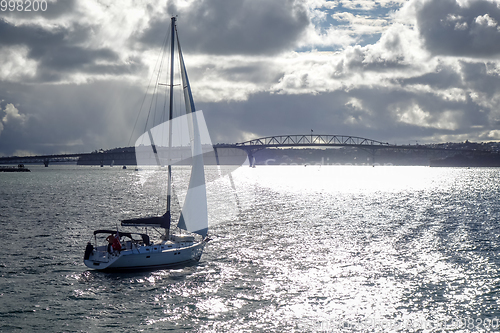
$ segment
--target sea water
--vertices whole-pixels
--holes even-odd
[[[499,331],[500,254],[500,170],[493,168],[459,168],[336,166],[271,166],[243,167],[221,178],[216,170],[208,170],[209,232],[213,240],[209,242],[199,263],[189,267],[130,273],[105,273],[91,270],[83,265],[83,252],[95,229],[118,227],[120,219],[163,213],[165,191],[159,180],[164,179],[165,171],[136,171],[119,167],[30,166],[32,173],[0,173],[0,332],[135,332],[140,331],[247,332],[462,331]],[[177,193],[182,205],[182,191],[180,187]]]

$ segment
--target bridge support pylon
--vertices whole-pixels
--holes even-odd
[[[216,164],[219,166],[220,164],[219,159],[218,152],[216,147],[212,148],[214,149],[214,152],[216,160]]]
[[[247,150],[247,154],[249,162],[249,166],[252,167],[256,166],[255,165],[255,157],[253,156],[253,152],[251,150]]]

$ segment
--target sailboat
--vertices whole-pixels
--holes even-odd
[[[100,229],[93,232],[93,240],[89,241],[84,254],[84,264],[89,268],[108,271],[121,270],[154,269],[195,263],[200,260],[206,243],[210,240],[208,236],[208,219],[203,154],[207,147],[212,148],[202,111],[196,111],[176,29],[176,17],[171,17],[170,103],[169,116],[167,121],[145,132],[136,142],[136,157],[139,164],[148,164],[148,160],[159,167],[164,165],[168,166],[166,211],[163,215],[133,218],[120,221],[122,227],[135,227],[134,231],[111,229]],[[183,162],[189,161],[191,165],[189,184],[177,225],[181,233],[176,233],[171,230],[172,216],[171,212],[172,190],[172,164],[182,159],[178,156],[186,151],[187,146],[191,156]],[[185,115],[173,117],[174,57],[175,38],[177,45],[185,106]],[[148,232],[152,230],[158,231],[158,240],[153,242]],[[181,138],[176,140],[173,138],[179,133]],[[167,144],[163,143],[162,138],[168,138]],[[137,232],[137,228],[145,232]],[[175,128],[181,128],[176,133]],[[189,145],[185,146],[186,141]]]

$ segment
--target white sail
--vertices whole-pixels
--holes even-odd
[[[208,229],[208,220],[207,201],[205,181],[203,157],[202,142],[199,128],[199,124],[206,124],[201,110],[187,115],[193,131],[192,142],[191,146],[193,159],[192,167],[189,185],[188,189],[178,224],[179,228],[206,236]]]
[[[205,124],[202,111],[195,111],[195,108],[188,77],[183,58],[180,45],[179,38],[177,38],[180,64],[184,95],[186,111],[188,118],[189,133],[190,135],[193,160],[190,180],[188,190],[178,223],[178,227],[201,235],[205,237],[208,231],[208,214],[204,167],[201,136],[199,123]]]

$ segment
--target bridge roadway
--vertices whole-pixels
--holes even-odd
[[[225,148],[234,148],[244,150],[247,154],[251,162],[253,159],[253,154],[258,151],[267,148],[290,147],[353,147],[365,149],[372,152],[373,155],[376,150],[383,149],[413,150],[458,151],[475,151],[466,149],[431,147],[420,145],[395,145],[361,137],[342,135],[325,135],[311,134],[309,135],[292,135],[272,136],[255,139],[239,143],[231,144],[217,144],[213,145],[215,151]],[[81,157],[88,157],[97,160],[101,159],[101,163],[107,153],[97,152],[92,153],[85,153],[46,155],[0,157],[0,164],[44,163],[47,167],[49,163],[58,162],[76,162]],[[125,152],[122,154],[130,154],[130,152]],[[110,154],[121,154],[114,152]]]
[[[259,148],[282,147],[297,147],[320,146],[342,146],[365,147],[376,147],[380,148],[389,146],[389,143],[385,143],[375,140],[352,136],[338,135],[285,135],[281,136],[273,136],[255,139],[235,144],[222,144],[218,145],[220,148],[225,147],[238,148],[242,149]]]
[[[214,148],[237,148],[249,151],[257,151],[266,148],[289,147],[319,147],[323,146],[332,147],[353,147],[369,149],[393,149],[404,150],[457,151],[475,151],[475,149],[469,149],[442,147],[430,147],[426,145],[397,145],[370,139],[355,136],[337,135],[283,135],[281,136],[270,136],[251,140],[240,143],[230,144],[220,144],[214,145]]]
[[[50,162],[77,162],[80,157],[85,156],[90,156],[95,153],[75,153],[73,154],[64,154],[42,155],[20,156],[0,157],[0,164],[13,164],[36,163],[45,164],[47,167]]]

